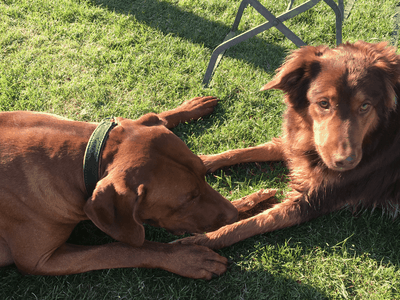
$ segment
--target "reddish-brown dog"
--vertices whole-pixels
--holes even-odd
[[[23,273],[51,275],[72,274],[98,269],[134,267],[161,268],[186,277],[210,279],[214,273],[218,275],[226,270],[227,260],[206,247],[191,245],[165,244],[146,241],[142,222],[163,227],[177,234],[185,232],[202,232],[216,229],[237,220],[237,209],[205,182],[206,168],[202,162],[180,139],[167,129],[175,126],[180,122],[198,118],[212,111],[217,102],[213,96],[189,100],[176,109],[159,114],[147,114],[136,120],[116,118],[117,126],[111,130],[101,156],[100,177],[92,196],[88,199],[83,178],[83,159],[86,145],[97,124],[72,121],[47,114],[28,112],[6,112],[0,113],[0,267],[14,263]],[[74,228],[80,221],[90,219],[102,230],[119,242],[96,246],[78,246],[65,243]]]
[[[201,157],[208,169],[213,171],[221,167],[242,162],[284,160],[290,169],[292,191],[286,200],[255,216],[204,235],[198,235],[179,241],[183,243],[193,243],[210,247],[215,249],[227,246],[254,235],[283,228],[304,222],[316,217],[345,207],[360,208],[372,208],[379,207],[387,211],[394,217],[398,215],[400,200],[400,110],[396,100],[400,90],[400,58],[396,53],[396,49],[386,47],[386,43],[372,44],[360,41],[353,44],[344,44],[334,49],[323,46],[316,47],[308,46],[295,51],[278,71],[276,77],[261,89],[282,89],[286,94],[285,101],[287,106],[282,137],[257,147],[228,151],[221,154]]]

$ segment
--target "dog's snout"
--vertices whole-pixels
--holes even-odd
[[[335,167],[340,170],[345,170],[353,168],[353,166],[355,166],[357,160],[355,154],[352,154],[347,157],[343,159],[344,158],[338,158],[338,156],[334,162]]]
[[[215,228],[219,228],[226,225],[231,224],[237,221],[238,217],[238,211],[232,204],[230,207],[216,217],[217,225],[214,229],[215,231]]]
[[[238,211],[230,202],[229,205],[225,208],[223,212],[219,214],[216,219],[221,224],[219,225],[220,227],[222,223],[224,227],[224,225],[231,224],[237,221],[238,217]]]
[[[345,131],[344,138],[339,142],[337,147],[333,147],[333,151],[331,155],[331,161],[333,168],[338,171],[344,171],[349,170],[355,167],[358,163],[361,157],[361,153],[358,148],[351,145],[349,136],[352,136]]]

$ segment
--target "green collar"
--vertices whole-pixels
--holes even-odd
[[[88,142],[85,152],[83,166],[83,171],[85,187],[89,197],[91,196],[99,179],[99,170],[101,154],[102,150],[107,139],[108,135],[112,128],[117,125],[114,118],[110,118],[102,121],[96,128],[92,134]]]

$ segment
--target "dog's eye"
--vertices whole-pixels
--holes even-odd
[[[324,100],[319,102],[318,101],[319,106],[324,109],[328,109],[329,107],[329,102]]]
[[[370,109],[371,105],[369,103],[365,103],[361,105],[359,109],[360,113],[365,113]]]

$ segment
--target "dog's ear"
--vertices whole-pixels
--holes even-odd
[[[287,93],[293,92],[304,79],[315,77],[320,71],[320,64],[318,58],[329,48],[325,46],[306,46],[294,51],[293,51],[286,61],[281,67],[277,69],[277,73],[273,80],[262,87],[261,90],[275,89],[279,89]]]
[[[145,196],[145,189],[143,185],[138,186],[137,191],[133,191],[127,187],[123,181],[115,180],[111,180],[110,174],[98,182],[92,196],[87,201],[84,207],[84,211],[90,220],[100,229],[116,240],[120,241],[135,247],[139,247],[143,244],[145,236],[144,228],[137,216],[137,210],[140,203]]]
[[[372,61],[371,72],[374,72],[377,77],[385,79],[386,90],[387,92],[385,104],[389,111],[393,110],[397,104],[397,99],[400,95],[398,93],[400,92],[399,88],[400,84],[400,56],[396,54],[396,48],[391,46],[389,47],[387,46],[387,42],[382,42],[375,44],[371,44],[361,41],[359,41],[354,44],[354,46],[363,47],[367,57],[369,57]]]

